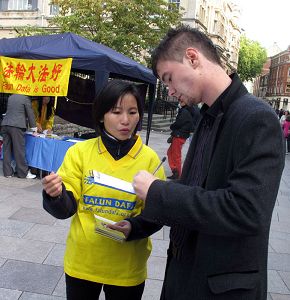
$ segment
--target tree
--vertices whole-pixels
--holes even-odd
[[[267,52],[257,41],[253,41],[249,39],[245,36],[241,36],[240,43],[238,66],[237,72],[239,75],[242,81],[250,81],[254,79],[257,75],[261,74],[262,68],[267,59]]]
[[[149,56],[150,50],[157,45],[161,38],[167,31],[169,27],[179,25],[181,16],[177,7],[172,5],[168,10],[168,2],[163,0],[96,0],[52,0],[51,4],[59,5],[59,14],[51,19],[49,26],[51,28],[57,28],[57,32],[72,32],[96,42],[101,43],[140,62],[146,63],[146,60]],[[34,28],[26,28],[23,30],[17,29],[23,35],[31,34]],[[44,32],[38,30],[33,32],[37,34]]]

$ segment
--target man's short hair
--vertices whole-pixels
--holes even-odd
[[[168,60],[181,62],[185,54],[185,50],[190,47],[198,49],[207,59],[221,66],[221,61],[217,51],[216,47],[208,36],[197,29],[191,27],[187,25],[182,25],[176,28],[171,28],[166,35],[159,44],[154,50],[151,57],[152,67],[153,72],[156,77],[158,77],[157,70],[157,63],[160,61],[166,61]]]

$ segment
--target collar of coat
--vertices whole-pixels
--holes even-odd
[[[246,88],[241,81],[239,77],[236,73],[234,73],[229,76],[232,80],[231,84],[228,86],[216,100],[210,108],[208,105],[204,104],[201,109],[201,114],[203,115],[207,114],[213,117],[215,117],[221,112],[225,113],[228,109],[231,103],[242,96],[248,93],[247,89]]]

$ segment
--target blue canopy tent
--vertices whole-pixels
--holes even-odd
[[[82,84],[84,90],[90,91],[88,98],[84,101],[83,105],[76,100],[68,103],[61,101],[58,102],[57,114],[70,122],[83,126],[94,128],[92,121],[88,116],[91,110],[94,95],[102,88],[109,78],[121,78],[137,82],[143,83],[143,95],[149,86],[148,124],[147,129],[146,144],[148,144],[150,132],[153,109],[153,101],[155,93],[156,78],[153,74],[151,70],[133,60],[114,50],[101,44],[96,43],[72,33],[59,34],[34,36],[14,38],[8,39],[4,38],[0,40],[0,55],[10,57],[32,59],[48,59],[65,58],[69,57],[73,58],[72,65],[72,71],[84,73],[94,77],[93,81],[83,80],[83,83],[77,82],[75,87],[71,86],[76,79],[70,79],[69,87],[68,98],[72,97],[81,90],[79,85]],[[70,111],[69,107],[73,107]]]

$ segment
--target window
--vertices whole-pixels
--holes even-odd
[[[213,29],[213,33],[217,34],[218,32],[218,21],[216,20],[214,20]]]
[[[7,11],[11,10],[15,11],[20,10],[36,10],[37,8],[37,0],[0,0],[0,11]]]
[[[179,10],[180,4],[180,0],[169,0],[168,3],[169,3],[168,8],[170,10],[174,8],[178,8]]]
[[[213,33],[215,34],[219,34],[219,12],[217,11],[215,11],[215,14],[213,28]]]
[[[50,15],[57,15],[59,12],[59,6],[57,5],[50,5]]]
[[[0,11],[7,11],[8,7],[8,0],[0,0]]]
[[[202,7],[200,7],[200,12],[199,19],[201,22],[205,22],[205,9]]]

